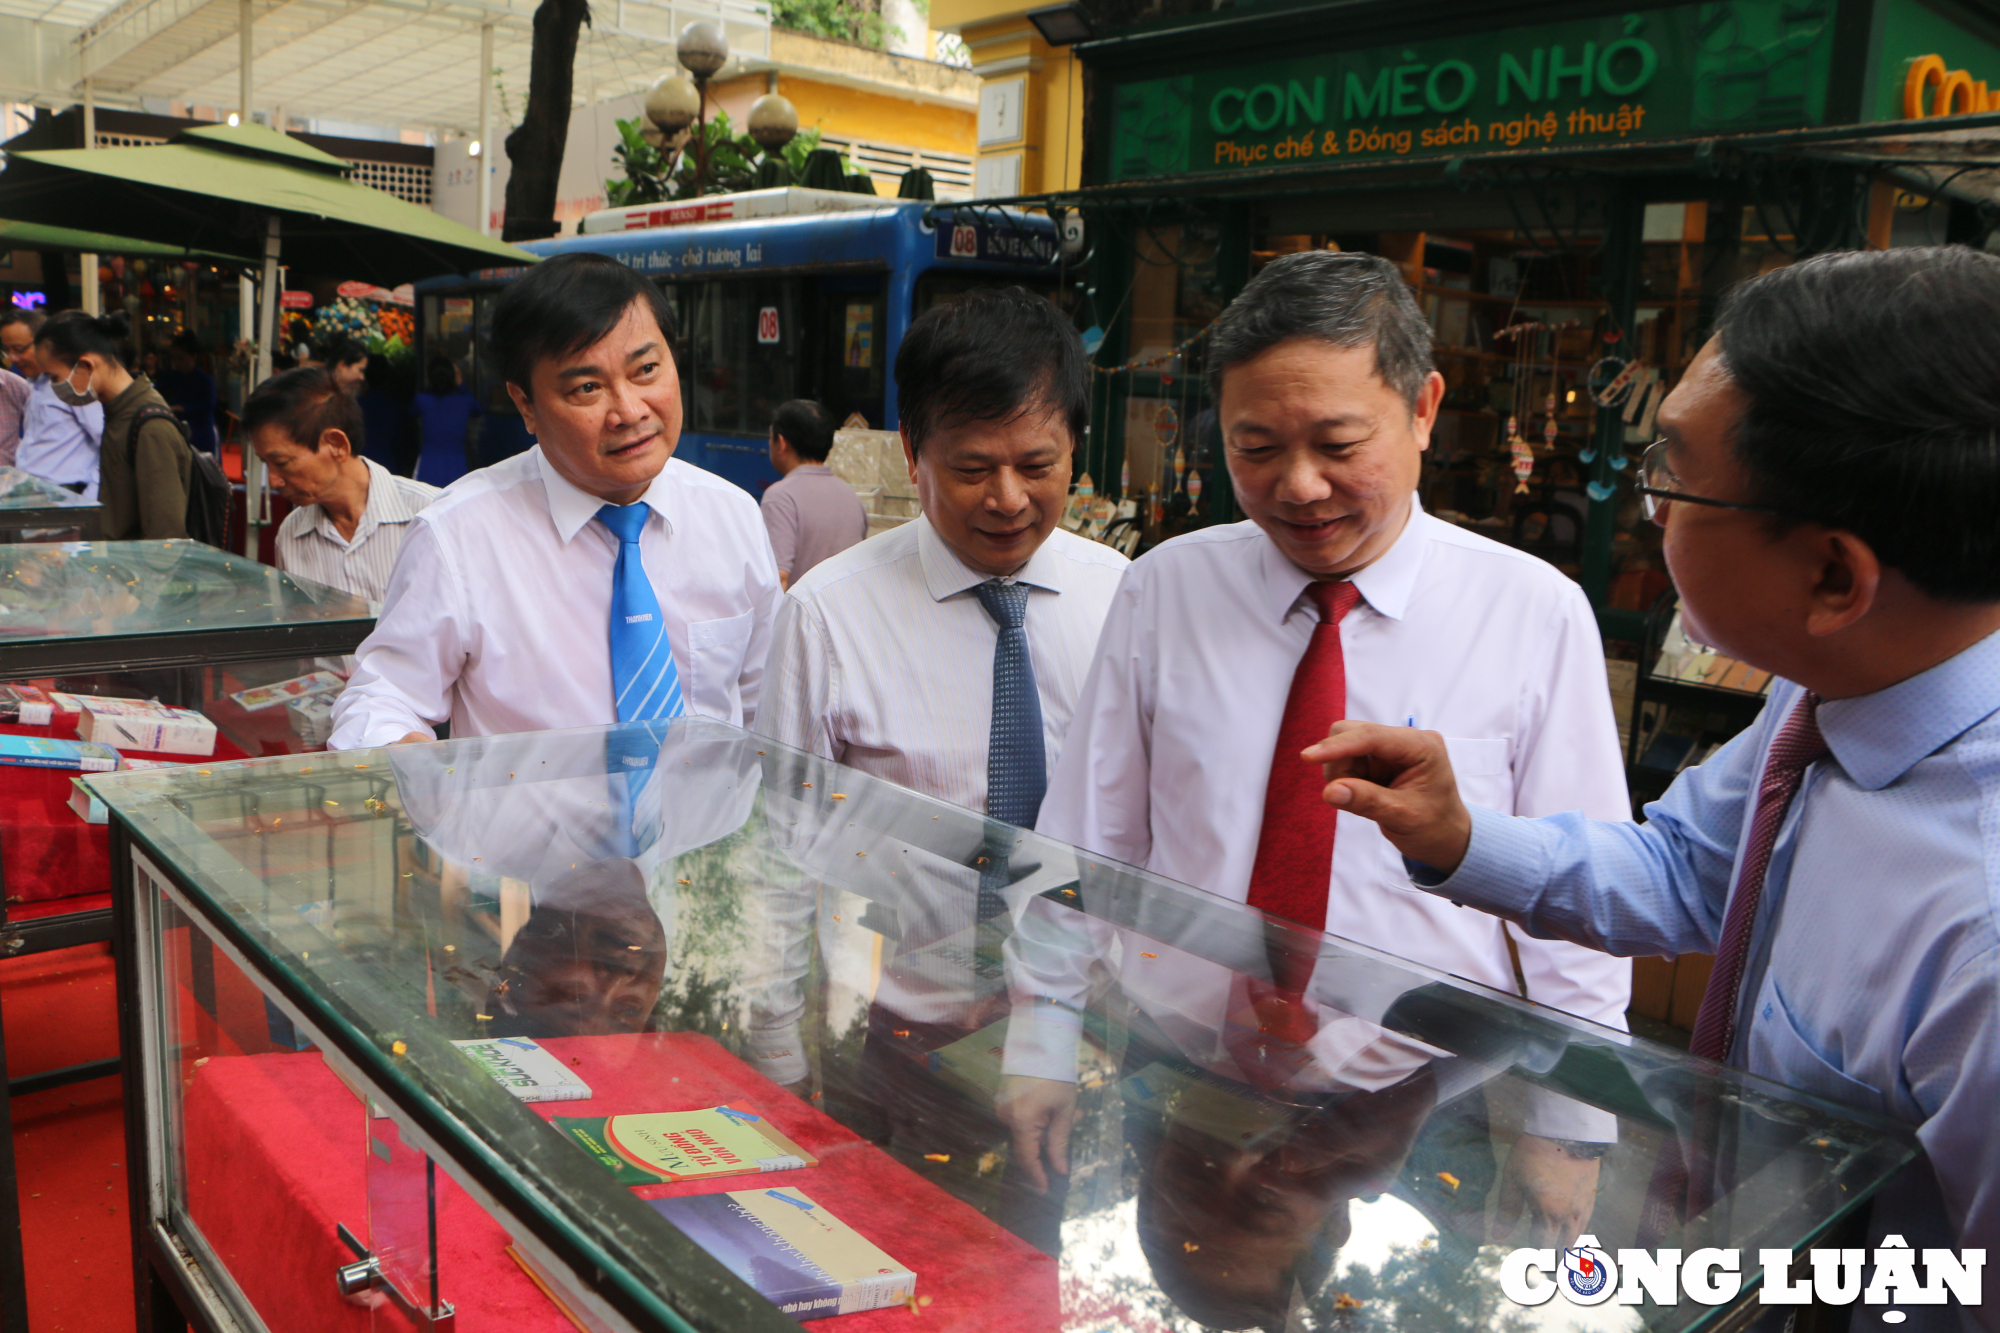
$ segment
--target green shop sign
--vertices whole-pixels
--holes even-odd
[[[1586,146],[1639,139],[1813,125],[1823,122],[1832,40],[1834,0],[1730,0],[1726,3],[1692,4],[1357,51],[1336,52],[1119,85],[1114,96],[1111,179],[1263,169],[1311,163],[1425,157],[1524,148]],[[1281,18],[1273,17],[1272,41],[1282,42]]]

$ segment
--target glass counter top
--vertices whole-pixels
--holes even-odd
[[[170,665],[282,655],[351,652],[375,617],[366,600],[294,577],[244,557],[189,540],[0,545],[0,647],[10,679],[48,671],[119,664]]]
[[[781,1330],[795,1325],[651,1202],[782,1186],[844,1222],[914,1275],[910,1328],[934,1330],[1706,1328],[1726,1305],[1514,1305],[1500,1293],[1501,1264],[1516,1246],[1736,1248],[1749,1294],[1761,1249],[1808,1245],[1914,1158],[1910,1135],[1804,1095],[1288,924],[702,719],[686,720],[96,776],[88,780],[157,877],[139,881],[156,926],[139,942],[170,1070],[148,1089],[148,1117],[171,1125],[164,1190],[268,1323],[295,1293],[233,1258],[248,1198],[337,1197],[293,1138],[269,1156],[283,1189],[242,1172],[258,1134],[321,1125],[341,1171],[367,1172],[374,1247],[405,1280],[454,1304],[466,1327],[532,1326],[540,1295],[502,1254],[523,1247],[560,1261],[603,1327]],[[640,1117],[721,1106],[784,1128],[783,1176],[663,1177]],[[588,1099],[527,1105],[453,1042],[535,1041],[583,1085]],[[434,1242],[403,1248],[377,1178],[418,1143],[436,1164]],[[374,1121],[327,1070],[387,1104]]]
[[[0,511],[27,509],[68,508],[80,509],[96,507],[98,503],[12,466],[0,466]]]

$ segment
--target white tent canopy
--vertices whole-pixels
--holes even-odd
[[[288,118],[318,118],[469,134],[478,131],[482,27],[492,24],[495,77],[491,107],[498,123],[517,121],[527,94],[534,2],[525,0],[252,0],[256,112],[281,108]],[[241,0],[0,0],[0,43],[32,26],[39,58],[32,69],[0,68],[0,94],[39,100],[81,100],[86,78],[99,105],[137,107],[143,98],[235,109],[238,97]],[[580,41],[574,77],[576,105],[642,89],[673,65],[673,46],[681,26],[698,18],[722,23],[730,43],[733,69],[758,68],[769,54],[769,14],[753,0],[597,0]]]

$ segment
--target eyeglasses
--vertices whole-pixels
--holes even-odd
[[[1641,456],[1635,492],[1642,497],[1643,511],[1646,519],[1665,527],[1665,514],[1668,503],[1686,503],[1730,510],[1782,516],[1787,512],[1777,508],[1692,495],[1681,490],[1681,483],[1670,467],[1666,453],[1667,441],[1663,438],[1649,446]]]

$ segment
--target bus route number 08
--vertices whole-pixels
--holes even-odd
[[[780,335],[779,309],[775,306],[764,306],[758,310],[755,340],[760,344],[768,345],[780,343]]]
[[[951,257],[975,259],[979,258],[978,233],[977,227],[973,225],[953,225],[949,251]]]

